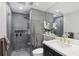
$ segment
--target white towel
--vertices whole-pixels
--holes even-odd
[[[3,37],[5,38],[7,45],[7,51],[9,49],[10,43],[9,39],[5,36]]]

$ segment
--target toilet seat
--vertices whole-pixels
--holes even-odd
[[[35,49],[31,52],[33,52],[33,55],[37,56],[37,55],[39,56],[43,56],[43,48],[39,48]]]

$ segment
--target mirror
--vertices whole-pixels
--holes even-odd
[[[57,16],[53,18],[53,33],[56,35],[61,37],[63,34],[63,24],[64,26],[63,21],[63,16]]]

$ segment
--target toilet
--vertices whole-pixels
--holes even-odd
[[[38,48],[36,50],[35,48],[32,52],[34,57],[35,56],[43,56],[43,48]]]

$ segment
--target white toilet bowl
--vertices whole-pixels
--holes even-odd
[[[35,48],[32,52],[34,57],[35,56],[43,56],[43,48],[38,48],[36,50]]]

